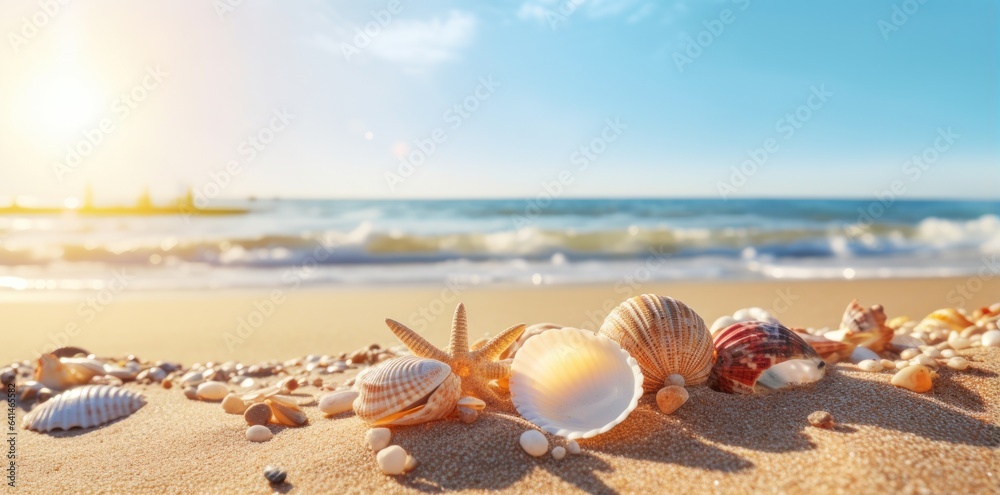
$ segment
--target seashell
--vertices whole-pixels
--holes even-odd
[[[648,294],[629,298],[613,310],[603,323],[599,332],[615,341],[638,362],[644,378],[643,388],[646,393],[655,392],[664,386],[668,375],[681,374],[688,386],[703,384],[707,378],[712,364],[712,337],[700,316],[685,304],[672,298]]]
[[[34,380],[49,388],[55,390],[65,390],[75,386],[87,384],[96,376],[105,375],[104,365],[98,361],[85,358],[59,358],[52,354],[42,354],[37,360],[34,372]]]
[[[528,430],[523,432],[519,439],[519,442],[523,450],[530,455],[534,457],[539,457],[547,453],[549,444],[545,436],[537,430]]]
[[[469,396],[470,397],[462,397],[457,403],[457,407],[463,407],[479,411],[485,410],[486,403],[478,398]]]
[[[250,425],[245,433],[245,437],[252,442],[263,442],[271,440],[273,438],[273,434],[269,428],[260,424]]]
[[[271,466],[267,466],[264,471],[264,476],[270,483],[275,484],[283,484],[287,476],[287,472],[277,467]]]
[[[829,339],[823,336],[809,334],[794,328],[793,331],[815,350],[820,357],[824,359],[827,363],[834,363],[850,356],[855,347],[852,343]]]
[[[961,331],[971,325],[975,325],[975,323],[967,318],[964,314],[953,308],[946,308],[937,310],[926,316],[923,321],[933,320],[944,324],[950,330]]]
[[[49,432],[57,429],[68,430],[72,428],[88,428],[102,425],[132,414],[145,404],[145,400],[140,394],[117,387],[96,385],[74,388],[59,395],[34,409],[25,416],[22,423],[22,428],[42,432]]]
[[[901,328],[906,323],[910,322],[910,318],[906,316],[897,316],[887,321],[886,326],[894,330]]]
[[[103,365],[104,369],[104,374],[112,376],[126,382],[135,380],[138,376],[142,369],[140,364],[134,361],[128,361],[122,366],[118,366],[109,363]]]
[[[381,427],[369,429],[365,435],[365,444],[367,445],[368,449],[376,453],[388,446],[391,440],[391,432],[388,428]]]
[[[839,340],[870,349],[875,352],[882,352],[892,339],[894,334],[893,330],[886,325],[886,316],[881,305],[875,305],[869,308],[862,307],[856,298],[848,306],[842,318],[841,326],[842,336]],[[835,339],[828,332],[827,337]]]
[[[553,323],[538,323],[527,327],[520,337],[500,355],[499,360],[511,359],[515,356],[517,351],[521,348],[528,339],[549,330],[566,328],[565,326]]]
[[[916,364],[907,366],[898,371],[892,378],[890,383],[895,386],[908,389],[915,392],[922,393],[930,391],[933,386],[931,373],[930,369],[922,365]]]
[[[682,387],[674,385],[669,385],[656,393],[656,401],[661,411],[665,414],[671,414],[683,405],[689,399],[689,393]]]
[[[759,385],[769,389],[778,389],[797,384],[814,382],[822,378],[825,372],[826,364],[815,351],[801,337],[782,325],[757,322],[743,322],[732,325],[715,336],[716,359],[708,382],[713,389],[730,393],[750,394],[756,392]]]
[[[272,416],[272,420],[276,423],[294,427],[301,426],[308,422],[308,416],[300,409],[294,405],[290,405],[279,402],[272,399],[267,399],[264,403],[271,407]]]
[[[356,384],[359,394],[353,405],[355,413],[363,420],[374,425],[412,425],[444,418],[454,410],[461,393],[461,380],[447,364],[436,360],[411,356],[402,356],[383,361],[359,377]]]
[[[344,390],[327,394],[321,397],[319,401],[319,409],[324,414],[330,416],[346,412],[352,410],[354,401],[356,400],[359,394],[354,390]]]
[[[981,345],[985,347],[1000,347],[1000,330],[989,330],[982,335],[981,340]]]
[[[79,356],[87,356],[91,354],[91,353],[81,348],[72,346],[68,346],[64,347],[61,347],[52,351],[51,353],[58,358],[73,358]]]
[[[579,329],[564,328],[545,332],[527,341],[515,356],[512,364],[510,385],[511,400],[520,415],[547,432],[572,439],[587,438],[606,432],[625,419],[636,407],[643,392],[643,376],[636,361],[615,342],[603,335]]]
[[[888,348],[894,352],[899,353],[908,348],[916,348],[925,345],[925,342],[918,338],[910,335],[903,334],[899,334],[893,336],[889,344]]]
[[[406,470],[408,455],[404,449],[397,445],[392,445],[380,450],[376,456],[377,463],[381,471],[387,475],[396,475],[403,474]]]
[[[961,350],[967,348],[971,346],[971,342],[969,339],[961,337],[960,333],[957,331],[952,331],[949,335],[947,339],[948,344],[952,349],[957,350]]]

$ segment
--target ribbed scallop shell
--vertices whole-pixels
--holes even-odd
[[[75,388],[61,394],[35,408],[23,418],[22,428],[42,432],[47,432],[59,429],[66,430],[73,428],[88,428],[105,424],[114,420],[130,415],[142,407],[145,403],[143,396],[137,393],[117,387],[101,385],[94,385]]]
[[[859,304],[858,300],[854,299],[847,307],[842,319],[841,330],[845,330],[845,341],[860,346],[865,347],[877,353],[882,352],[891,340],[894,334],[893,330],[886,325],[887,318],[881,305],[877,305],[867,308]]]
[[[395,424],[399,425],[416,424],[443,418],[453,410],[461,394],[461,381],[444,362],[413,356],[402,356],[382,362],[358,377],[356,385],[359,395],[354,404],[354,410],[362,420],[377,425]]]
[[[587,438],[606,432],[622,421],[634,410],[642,393],[643,376],[637,362],[615,342],[604,336],[580,329],[562,328],[543,332],[526,341],[515,355],[512,365],[510,383],[511,399],[521,416],[549,433],[570,439]]]
[[[715,339],[716,358],[709,379],[709,384],[713,389],[728,393],[751,394],[755,392],[755,387],[762,374],[778,364],[792,360],[806,360],[819,371],[821,377],[826,365],[815,350],[798,335],[780,324],[772,324],[754,321],[736,323],[716,334]]]
[[[645,294],[628,299],[613,310],[603,323],[600,333],[612,339],[637,360],[645,378],[644,389],[647,393],[656,391],[664,386],[666,378],[672,374],[679,374],[683,376],[687,385],[699,385],[707,379],[712,363],[712,337],[700,316],[685,304],[672,298],[650,294]]]
[[[976,325],[968,317],[957,310],[953,308],[943,308],[935,311],[926,316],[923,320],[932,320],[943,323],[951,330],[960,332],[969,326]]]

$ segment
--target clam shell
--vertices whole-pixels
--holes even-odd
[[[34,375],[34,379],[50,389],[57,390],[63,390],[89,383],[93,377],[104,375],[105,371],[102,362],[85,358],[60,358],[53,354],[43,354],[37,359]]]
[[[47,432],[59,429],[66,430],[73,428],[88,428],[101,425],[132,414],[146,403],[142,395],[119,387],[95,385],[75,388],[59,395],[34,409],[23,418],[22,428],[42,432]]]
[[[646,393],[655,392],[664,386],[669,375],[676,374],[683,376],[687,385],[697,385],[705,382],[711,369],[713,352],[712,337],[700,316],[685,304],[672,298],[650,294],[646,294],[628,299],[613,310],[603,323],[600,333],[612,339],[637,360],[645,378],[643,386]]]
[[[355,412],[362,420],[377,425],[398,424],[415,424],[443,418],[455,408],[461,392],[461,382],[446,363],[410,355],[386,360],[359,376],[356,385],[359,394],[353,405]]]
[[[821,378],[825,371],[825,363],[815,350],[798,335],[782,325],[759,322],[740,322],[720,331],[715,338],[716,357],[708,383],[713,389],[729,393],[752,394],[758,384],[770,388],[781,388],[790,385],[815,381]]]
[[[961,331],[967,327],[976,324],[969,320],[964,314],[953,308],[945,308],[934,311],[925,317],[924,321],[930,320],[942,323],[947,326],[948,330]]]
[[[587,438],[606,432],[622,421],[634,410],[643,394],[643,376],[637,361],[615,342],[605,336],[578,329],[564,328],[544,332],[530,339],[518,351],[512,363],[510,387],[513,404],[521,416],[545,431],[570,439]]]

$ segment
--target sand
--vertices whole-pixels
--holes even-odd
[[[584,453],[557,461],[550,457],[531,458],[521,450],[516,439],[529,425],[509,409],[492,409],[470,426],[453,419],[410,427],[394,427],[393,441],[417,458],[421,465],[407,476],[382,476],[362,442],[366,426],[351,414],[326,419],[315,407],[308,407],[309,425],[301,428],[273,427],[275,439],[259,445],[245,441],[243,417],[225,414],[219,404],[186,400],[180,390],[129,384],[146,395],[149,403],[134,415],[101,428],[48,435],[20,430],[17,436],[19,493],[410,493],[451,491],[478,493],[499,490],[511,493],[997,493],[1000,489],[1000,413],[1000,348],[962,350],[973,365],[963,372],[943,369],[932,393],[918,394],[889,385],[890,372],[866,373],[844,364],[833,367],[826,378],[812,386],[755,397],[727,395],[702,387],[690,388],[691,400],[670,417],[658,412],[653,395],[647,395],[627,420],[603,436],[580,441]],[[230,355],[209,344],[223,329],[213,327],[253,301],[248,293],[145,295],[121,295],[72,343],[105,354],[134,352],[149,360],[198,360],[288,358],[310,353],[333,353],[373,342],[394,343],[376,322],[359,323],[357,314],[403,319],[435,291],[366,291],[302,291],[291,295],[259,330]],[[891,317],[904,312],[917,316],[948,304],[948,291],[965,280],[814,282],[803,283],[685,284],[647,289],[680,297],[709,319],[744,305],[772,306],[778,290],[789,290],[798,298],[780,317],[790,325],[835,325],[851,296],[885,304]],[[514,322],[556,321],[578,325],[605,300],[625,298],[610,289],[586,287],[468,291],[461,296],[469,308],[470,325],[495,332]],[[49,324],[72,312],[76,302],[18,299],[0,305],[14,328],[15,348],[4,346],[3,353],[21,358],[46,338],[30,314]],[[831,412],[839,426],[831,431],[808,426],[807,416],[818,409]],[[263,478],[263,468],[272,463],[288,470],[287,484],[272,488]],[[433,341],[444,343],[450,314],[427,325]],[[968,304],[981,306],[1000,292],[992,280]],[[351,335],[336,335],[332,328],[366,328]],[[303,387],[300,392],[319,395],[314,387]],[[341,384],[348,375],[330,375]]]

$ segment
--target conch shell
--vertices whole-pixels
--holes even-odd
[[[430,359],[413,356],[401,356],[384,361],[357,377],[356,385],[359,395],[354,404],[354,410],[361,419],[375,426],[394,425],[412,425],[444,418],[454,410],[461,394],[461,380],[446,363]]]
[[[673,373],[683,376],[687,385],[697,385],[705,382],[712,366],[712,337],[700,316],[685,304],[673,298],[651,294],[645,294],[625,300],[609,314],[599,332],[614,341],[637,360],[644,377],[643,387],[646,393],[655,392],[664,387],[667,377]]]
[[[887,319],[882,305],[876,305],[866,308],[860,304],[855,298],[847,307],[843,316],[840,330],[828,332],[823,337],[848,343],[856,346],[865,347],[877,353],[883,352],[894,336],[894,331],[885,324]]]
[[[815,382],[824,376],[826,364],[809,344],[798,335],[782,325],[752,321],[737,323],[717,333],[715,337],[716,357],[708,383],[713,389],[728,393],[751,394],[757,392],[757,384],[773,390],[797,384]]]
[[[94,376],[103,376],[105,372],[103,364],[98,361],[84,358],[59,358],[52,354],[42,354],[37,360],[34,372],[34,379],[46,387],[55,390],[65,390],[75,386],[89,383]]]
[[[513,361],[510,381],[511,399],[519,414],[545,431],[570,439],[587,438],[606,432],[625,419],[636,407],[643,392],[643,376],[637,362],[615,342],[604,336],[588,331],[568,327],[544,332],[527,341],[516,354]]]
[[[99,426],[134,413],[145,404],[145,400],[140,394],[117,387],[101,385],[93,385],[74,388],[59,395],[35,408],[23,418],[22,428],[42,432],[47,432],[59,429],[66,430],[73,428],[87,428]]]

